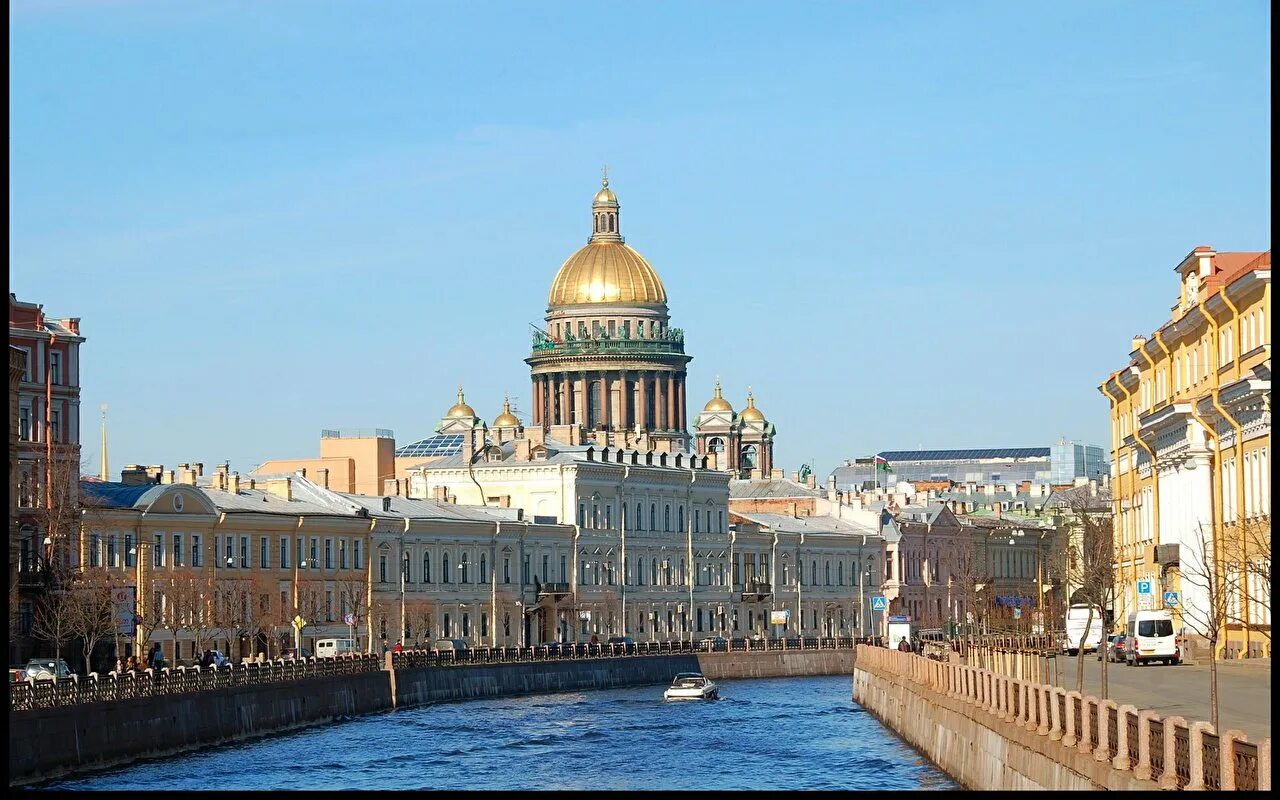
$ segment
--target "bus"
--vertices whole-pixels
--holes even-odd
[[[1104,620],[1100,607],[1080,604],[1070,606],[1066,614],[1065,623],[1065,633],[1061,645],[1063,652],[1073,656],[1081,649],[1088,653],[1101,647],[1104,640]]]

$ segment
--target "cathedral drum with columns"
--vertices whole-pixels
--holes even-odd
[[[532,370],[533,424],[545,429],[555,425],[582,425],[601,444],[626,447],[641,435],[666,449],[684,449],[688,444],[685,385],[687,364],[692,358],[684,353],[683,331],[669,326],[666,289],[657,273],[644,257],[625,243],[619,228],[619,205],[606,177],[592,204],[592,233],[586,245],[563,262],[551,286],[544,330],[535,331],[531,356],[525,360]]]

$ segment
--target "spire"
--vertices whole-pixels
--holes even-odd
[[[108,408],[107,404],[102,404],[100,408],[101,412],[101,458],[100,479],[105,482],[110,480],[110,473],[108,459],[107,412]]]
[[[619,206],[615,193],[609,188],[608,169],[607,164],[602,170],[602,187],[596,194],[592,202],[593,232],[588,242],[623,242],[619,230]]]

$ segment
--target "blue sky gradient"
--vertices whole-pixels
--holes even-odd
[[[1196,245],[1248,251],[1270,248],[1270,12],[1266,2],[1170,3],[218,3],[10,2],[10,289],[54,314],[83,317],[83,440],[97,442],[97,406],[110,403],[112,472],[125,463],[230,462],[242,472],[268,458],[314,456],[321,427],[390,427],[403,444],[430,434],[462,383],[479,414],[492,420],[506,391],[528,412],[528,323],[540,321],[557,266],[589,236],[589,202],[606,162],[622,206],[621,232],[661,273],[690,354],[690,417],[709,399],[716,374],[739,409],[748,385],[779,433],[775,460],[789,471],[808,461],[823,476],[841,460],[885,449],[1046,445],[1062,436],[1110,446],[1106,403],[1095,386],[1126,360],[1130,336],[1157,327],[1176,298],[1175,264]]]

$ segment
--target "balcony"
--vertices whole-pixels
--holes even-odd
[[[619,338],[577,339],[562,341],[557,341],[547,338],[539,332],[535,332],[531,356],[531,360],[550,357],[586,355],[605,355],[668,354],[683,355],[683,332],[678,329],[672,329],[662,338],[645,338],[625,339]]]
[[[771,584],[762,582],[749,582],[744,587],[741,597],[743,602],[757,602],[762,601],[771,596]]]
[[[570,594],[570,587],[568,583],[535,583],[536,594],[538,598],[566,595]]]

